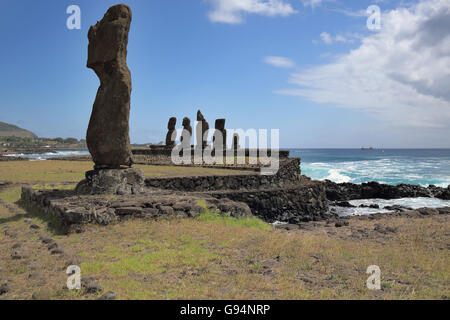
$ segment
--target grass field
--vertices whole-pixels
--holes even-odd
[[[445,215],[422,218],[395,218],[370,221],[352,220],[350,226],[339,228],[325,223],[290,232],[278,230],[256,218],[241,220],[223,217],[213,212],[206,211],[196,219],[158,221],[136,220],[108,226],[89,226],[84,233],[65,236],[52,234],[47,228],[46,222],[21,209],[16,202],[20,196],[20,185],[25,183],[44,187],[59,185],[69,188],[82,177],[84,171],[92,167],[89,163],[58,161],[0,163],[0,181],[12,181],[12,187],[0,191],[0,285],[8,281],[10,290],[0,298],[14,299],[95,299],[100,295],[64,289],[67,278],[65,271],[68,265],[76,264],[81,267],[83,277],[91,277],[107,291],[115,291],[120,299],[435,299],[449,299],[450,291],[449,217]],[[382,291],[369,291],[366,286],[368,265],[377,265],[382,269]],[[168,176],[188,173],[185,168],[161,167],[143,167],[147,175]],[[52,255],[45,244],[40,241],[40,235],[54,239],[66,255]],[[391,228],[392,232],[379,232],[377,225]],[[22,258],[11,259],[16,250]],[[202,169],[194,168],[196,174],[203,174]]]
[[[49,161],[28,161],[6,162],[0,162],[0,181],[10,181],[16,183],[35,183],[42,182],[46,183],[57,182],[77,182],[84,178],[85,172],[93,169],[93,163],[86,161],[64,161],[53,160]],[[211,168],[168,166],[136,165],[135,167],[143,169],[144,173],[146,177],[168,177],[191,176],[220,175],[248,174],[248,171],[228,170]]]

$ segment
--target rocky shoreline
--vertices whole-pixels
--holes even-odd
[[[437,198],[443,200],[450,200],[450,185],[446,188],[439,187],[432,185],[424,187],[417,185],[400,184],[396,186],[386,184],[382,184],[375,181],[361,184],[345,183],[337,183],[327,180],[323,182],[326,192],[326,196],[329,201],[347,201],[361,199],[383,199],[388,200],[392,199],[426,197],[427,198]]]

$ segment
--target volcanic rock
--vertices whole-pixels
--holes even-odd
[[[89,42],[87,67],[94,70],[100,80],[100,84],[94,104],[87,133],[87,145],[97,169],[102,168],[118,168],[132,165],[132,157],[129,134],[129,121],[131,86],[131,76],[126,62],[128,38],[132,16],[131,10],[127,5],[120,4],[109,8],[102,20],[90,28],[88,35]]]
[[[171,117],[169,120],[168,125],[168,131],[166,137],[166,141],[165,143],[167,147],[174,147],[175,145],[175,141],[171,139],[173,135],[176,130],[175,129],[177,120],[175,117]]]

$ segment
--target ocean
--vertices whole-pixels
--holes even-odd
[[[303,174],[314,179],[323,180],[327,179],[338,183],[345,182],[360,183],[372,181],[394,185],[402,183],[426,186],[431,184],[442,187],[450,186],[450,149],[379,149],[371,150],[349,149],[290,149],[290,157],[301,157],[301,169]],[[8,156],[22,157],[34,160],[45,160],[51,158],[84,155],[88,155],[89,151],[58,151],[39,154],[12,154]]]
[[[450,183],[450,149],[386,149],[372,150],[350,149],[291,149],[290,157],[300,157],[302,174],[318,180],[323,180],[327,179],[339,183],[343,182],[360,183],[372,181],[394,185],[403,183],[408,184],[418,184],[426,187],[430,184],[446,188]],[[423,207],[436,208],[450,206],[450,201],[431,198],[403,198],[390,200],[374,199],[348,201],[356,208],[331,207],[341,216],[361,215],[388,212],[384,206],[400,205],[415,209]],[[360,208],[360,204],[378,204],[381,209]]]
[[[301,157],[301,173],[314,179],[322,180],[327,179],[339,183],[343,182],[360,183],[372,181],[394,185],[402,183],[409,184],[416,184],[424,186],[433,185],[444,187],[450,186],[450,149],[378,149],[372,150],[350,149],[291,149],[290,157]]]
[[[37,161],[40,160],[46,160],[52,158],[56,158],[67,157],[85,155],[89,155],[89,151],[54,151],[56,152],[52,152],[33,154],[22,154],[24,153],[16,154],[9,154],[5,156],[15,157],[19,157]]]
[[[394,185],[402,183],[426,186],[431,184],[442,187],[450,186],[450,149],[396,149],[372,150],[350,149],[290,149],[290,157],[300,157],[302,174],[318,180],[327,179],[338,183],[343,182],[361,183],[372,181]],[[443,200],[432,198],[404,198],[402,199],[384,200],[380,199],[354,200],[349,202],[356,208],[348,208],[332,207],[340,216],[359,215],[388,212],[384,206],[400,205],[415,209],[423,207],[435,208],[442,207],[450,207],[450,200]],[[88,155],[89,151],[58,151],[41,154],[15,154],[9,156],[23,157],[32,160],[44,160],[53,158],[82,155]],[[381,209],[362,208],[358,206],[362,204],[378,204]]]

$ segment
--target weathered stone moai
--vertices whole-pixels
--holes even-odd
[[[215,149],[219,149],[226,150],[227,140],[227,135],[226,131],[225,126],[226,119],[217,119],[215,122],[215,131],[214,135],[221,134],[222,138],[222,143],[220,146],[215,137],[213,137],[213,145]]]
[[[131,9],[125,5],[117,5],[108,9],[103,19],[89,29],[88,36],[89,42],[87,67],[93,69],[99,78],[101,83],[94,103],[87,133],[87,145],[95,164],[96,168],[119,168],[123,166],[132,166],[132,154],[130,145],[129,130],[130,97],[131,93],[131,75],[126,63],[127,53],[128,35],[132,18]]]
[[[90,28],[88,34],[89,43],[87,67],[93,69],[101,81],[94,104],[87,132],[87,144],[95,165],[93,170],[86,173],[86,179],[80,182],[76,189],[78,193],[99,194],[109,193],[122,194],[131,194],[143,192],[144,178],[142,170],[130,168],[133,162],[129,134],[129,123],[131,84],[131,75],[126,62],[128,38],[132,16],[131,10],[128,6],[121,4],[110,7],[102,19]]]
[[[189,118],[187,117],[185,117],[182,122],[183,130],[182,135],[180,140],[181,144],[185,147],[189,147],[191,146],[192,128],[190,124],[191,122]]]
[[[200,110],[198,110],[197,115],[197,123],[198,121],[196,128],[196,144],[197,148],[201,148],[204,149],[207,145],[207,141],[205,136],[206,132],[208,132],[209,128],[209,124],[208,123],[205,119]]]
[[[232,148],[233,150],[237,150],[241,148],[239,142],[239,137],[238,133],[234,133],[233,136],[232,144]]]
[[[176,124],[177,120],[175,117],[171,117],[169,120],[168,125],[168,132],[166,136],[166,147],[174,147],[175,145],[175,141],[172,140],[172,137],[176,130]]]

